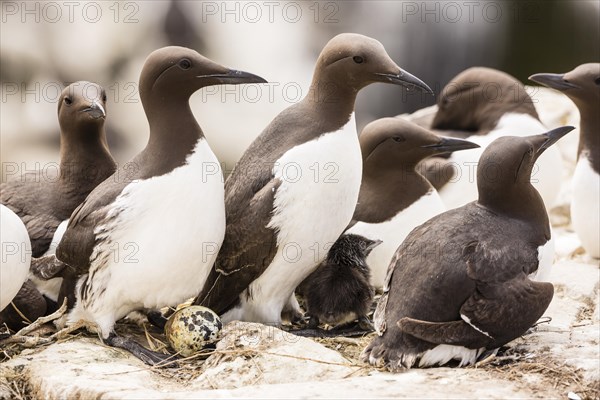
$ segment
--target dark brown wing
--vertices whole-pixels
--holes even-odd
[[[123,189],[130,182],[126,180],[111,179],[107,179],[95,188],[88,196],[73,212],[69,220],[68,226],[56,251],[56,255],[57,259],[73,267],[78,274],[85,274],[89,268],[90,257],[96,242],[96,235],[94,231],[99,224],[108,222],[107,217],[108,207],[116,199]]]
[[[449,345],[462,346],[472,349],[490,346],[493,340],[488,336],[478,331],[464,321],[436,322],[431,322],[418,320],[404,316],[397,324],[401,332],[432,344],[445,344]]]
[[[267,226],[272,216],[274,196],[281,181],[272,178],[261,190],[257,192],[245,208],[245,212],[237,214],[237,218],[227,221],[227,225],[224,242],[202,291],[195,300],[194,304],[202,305],[214,310],[217,314],[222,314],[235,305],[240,294],[269,266],[277,251],[276,232]]]
[[[46,178],[37,173],[31,173],[23,176],[21,180],[4,183],[0,186],[0,202],[6,206],[18,215],[26,226],[32,245],[32,253],[33,257],[40,257],[47,251],[49,247],[56,229],[62,220],[53,215],[52,210],[48,210],[45,203],[51,192]]]
[[[17,331],[46,314],[47,304],[45,299],[29,279],[23,285],[11,303],[0,312],[0,325],[4,327],[5,323],[12,331]]]
[[[553,296],[553,286],[549,283],[532,281],[523,275],[507,282],[480,287],[464,304],[461,309],[462,321],[438,322],[421,321],[406,317],[398,321],[398,326],[402,332],[431,343],[457,345],[472,348],[486,347],[491,348],[497,348],[523,335],[542,315],[547,308]]]
[[[461,309],[461,315],[463,319],[468,318],[470,324],[479,330],[485,332],[492,338],[494,343],[492,347],[498,347],[524,334],[543,314],[551,302],[553,295],[553,284],[545,282],[534,282],[527,278],[525,274],[521,275],[511,280],[497,284],[487,285],[478,285],[477,290],[465,303]]]

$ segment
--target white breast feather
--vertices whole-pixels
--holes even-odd
[[[571,215],[573,228],[581,241],[583,247],[591,257],[600,258],[600,176],[592,168],[589,160],[584,152],[580,157],[575,170],[572,181],[573,189],[573,196],[571,206]]]
[[[425,352],[420,356],[419,367],[424,367],[438,365],[443,365],[453,359],[459,361],[459,367],[473,364],[477,361],[477,357],[483,352],[484,348],[476,349],[469,349],[462,346],[447,345],[439,345],[432,349]]]
[[[549,278],[552,266],[554,261],[555,249],[555,239],[553,233],[550,240],[543,245],[538,247],[538,268],[536,272],[530,274],[529,278],[536,281],[543,282],[547,282]]]

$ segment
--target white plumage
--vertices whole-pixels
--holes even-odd
[[[27,278],[30,266],[32,250],[31,244],[26,227],[18,216],[6,206],[0,204],[0,233],[1,251],[0,274],[0,311],[4,309],[11,302],[18,292]]]
[[[594,258],[600,258],[600,175],[593,170],[585,152],[583,152],[580,157],[575,169],[572,182],[573,188],[573,196],[571,206],[571,213],[572,225],[580,240],[585,250]]]
[[[420,356],[419,367],[423,367],[439,365],[443,365],[453,359],[459,361],[459,367],[471,365],[477,361],[477,357],[483,352],[484,348],[476,349],[469,349],[463,346],[445,345],[439,345],[434,348],[425,352]]]
[[[538,268],[536,272],[530,275],[530,279],[541,282],[547,282],[549,279],[549,277],[554,260],[555,250],[555,239],[553,233],[551,239],[543,245],[538,247]]]

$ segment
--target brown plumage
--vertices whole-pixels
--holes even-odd
[[[47,251],[56,229],[61,222],[69,218],[74,209],[79,205],[96,186],[110,176],[116,170],[116,165],[108,149],[104,128],[106,113],[106,95],[104,89],[98,85],[88,82],[76,82],[65,88],[60,97],[58,105],[58,117],[61,129],[60,136],[60,171],[58,175],[43,171],[32,172],[0,185],[0,202],[15,212],[23,221],[28,231],[32,244],[33,257],[40,257]]]
[[[10,304],[5,309],[0,312],[0,327],[5,325],[13,331],[17,331],[22,328],[28,323],[34,321],[45,314],[47,309],[47,301],[36,288],[31,281],[26,281]],[[29,321],[25,321],[23,315]]]
[[[374,291],[370,283],[370,272],[366,260],[370,252],[381,242],[368,239],[362,236],[351,234],[344,234],[336,241],[328,252],[326,260],[303,282],[300,289],[304,295],[308,315],[314,318],[319,322],[331,325],[338,325],[358,319],[367,318],[372,303]]]

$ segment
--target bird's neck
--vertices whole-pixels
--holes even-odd
[[[88,132],[79,130],[78,132],[63,132],[61,136],[60,157],[60,170],[59,183],[83,191],[89,187],[94,187],[113,173],[116,169],[116,165],[109,151],[104,130],[104,128],[90,127]]]
[[[356,96],[358,91],[347,85],[334,80],[322,79],[313,81],[309,89],[308,95],[302,100],[305,105],[316,113],[323,116],[322,120],[333,126],[342,127],[349,121],[351,115],[354,111]]]
[[[199,140],[204,137],[203,133],[192,112],[189,103],[189,98],[157,101],[145,106],[146,113],[150,129],[149,141],[144,151],[145,155],[152,158],[154,163],[164,164],[167,168],[172,165],[180,165],[192,152]]]
[[[500,194],[490,191],[480,192],[478,202],[481,205],[495,213],[503,215],[533,224],[536,227],[541,226],[545,237],[550,239],[550,228],[548,215],[542,197],[530,183],[526,182],[511,189],[504,185]]]

